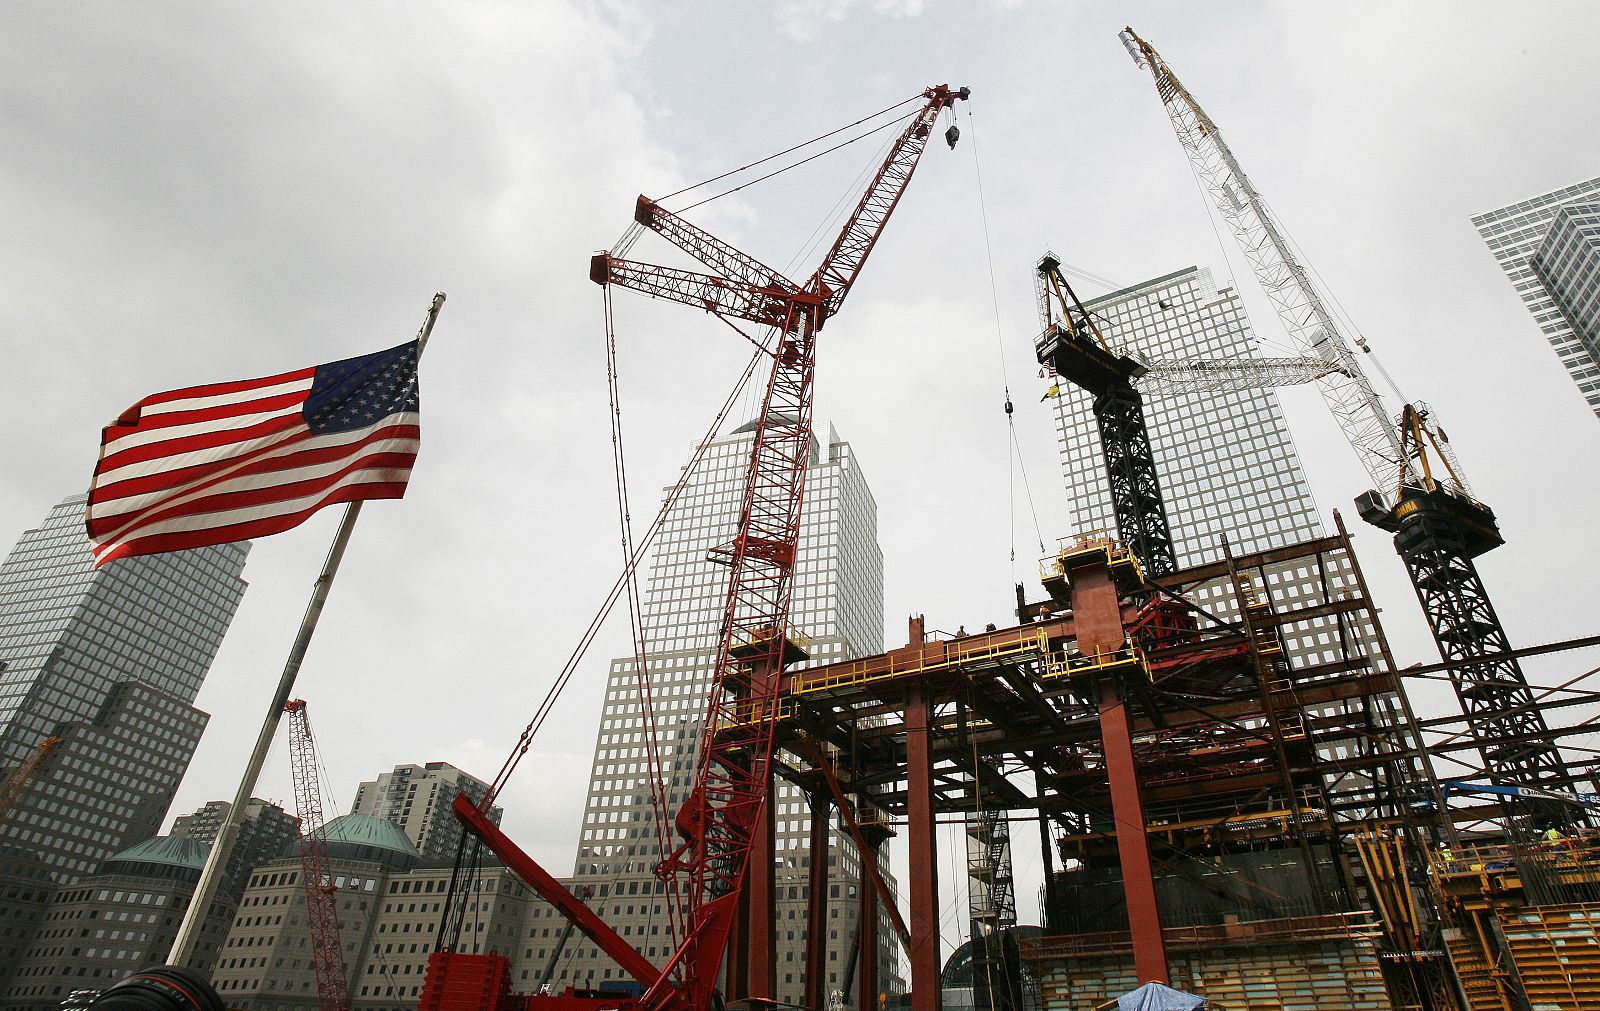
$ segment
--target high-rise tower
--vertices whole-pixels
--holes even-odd
[[[727,542],[735,531],[753,436],[748,424],[712,443],[666,519],[652,558],[643,607],[644,646],[670,806],[681,804],[692,783],[727,583],[727,569],[706,557],[708,549]],[[671,952],[672,939],[663,887],[652,872],[660,857],[642,742],[645,725],[635,676],[636,660],[631,655],[611,662],[575,871],[575,884],[595,890],[591,902],[622,935],[640,938],[638,949],[659,966]],[[883,560],[876,537],[876,505],[851,448],[827,425],[818,425],[808,470],[792,611],[794,628],[809,639],[810,663],[826,663],[881,651],[883,635]],[[830,989],[840,987],[854,937],[855,902],[844,900],[862,880],[857,855],[848,838],[835,839],[830,849],[839,863],[829,885],[841,892],[826,924],[805,923],[809,816],[803,796],[781,780],[774,796],[778,862],[778,999],[801,1003],[803,942],[807,928],[828,930]],[[553,984],[620,979],[621,972],[591,945],[575,943],[565,952]],[[886,946],[877,953],[881,980],[899,979]],[[887,926],[878,937],[893,937]]]
[[[248,548],[247,542],[120,560],[95,570],[84,528],[84,498],[76,495],[57,505],[38,528],[25,532],[0,568],[0,776],[23,761],[48,736],[63,738],[0,826],[0,846],[38,855],[58,882],[70,882],[95,870],[101,861],[157,832],[207,719],[192,704],[246,589],[241,575]]]
[[[227,879],[232,882],[235,898],[242,892],[250,871],[259,864],[278,858],[299,835],[300,818],[286,812],[277,804],[258,798],[251,798],[242,817],[225,872]],[[172,836],[209,844],[214,843],[232,806],[228,801],[212,800],[191,814],[176,817],[170,832]]]
[[[1217,559],[1224,534],[1237,554],[1319,537],[1323,531],[1275,393],[1266,388],[1191,392],[1163,389],[1145,394],[1145,413],[1179,568]],[[1251,358],[1259,353],[1241,301],[1232,289],[1216,289],[1209,271],[1192,267],[1090,300],[1085,307],[1116,344],[1162,360]],[[1116,535],[1116,518],[1106,480],[1099,435],[1087,394],[1066,388],[1055,401],[1065,482],[1079,531],[1099,530]]]
[[[1471,220],[1593,411],[1600,416],[1600,181],[1598,177],[1473,216]]]
[[[401,765],[359,785],[350,813],[383,818],[399,826],[419,852],[427,859],[454,860],[463,832],[462,824],[452,813],[451,804],[457,793],[463,793],[475,804],[482,801],[489,787],[481,780],[445,762],[429,762],[425,766]],[[492,823],[499,824],[504,809],[494,804],[487,815]]]
[[[1224,537],[1235,556],[1322,538],[1325,533],[1275,392],[1269,388],[1195,391],[1161,385],[1144,393],[1144,410],[1179,569],[1219,560]],[[1085,307],[1116,346],[1162,360],[1224,360],[1260,357],[1257,341],[1236,291],[1216,288],[1209,271],[1192,267],[1089,300]],[[1078,532],[1118,533],[1089,395],[1065,387],[1055,401],[1065,483]],[[1383,651],[1372,624],[1336,614],[1300,620],[1283,629],[1285,655],[1297,670],[1337,660],[1342,643],[1354,638],[1364,656],[1377,659]],[[1356,577],[1343,554],[1328,558],[1328,585],[1295,562],[1265,566],[1265,584],[1253,589],[1278,612],[1315,607],[1356,592]],[[1225,578],[1195,588],[1195,602],[1234,619],[1232,595]]]

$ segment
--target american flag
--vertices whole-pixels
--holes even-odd
[[[134,405],[103,430],[101,450],[88,498],[87,527],[97,567],[117,558],[179,550],[259,537],[291,529],[328,504],[403,496],[420,443],[416,340],[389,350],[260,379],[206,385],[152,395]]]

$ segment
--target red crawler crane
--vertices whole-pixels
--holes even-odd
[[[529,858],[462,795],[454,808],[468,829],[647,989],[638,1002],[641,1011],[704,1011],[715,1006],[715,989],[754,849],[770,843],[760,830],[771,786],[776,690],[782,666],[805,656],[789,636],[790,603],[811,434],[816,336],[827,320],[838,311],[910,180],[940,113],[970,94],[941,84],[922,92],[923,105],[901,132],[817,270],[802,285],[641,196],[634,218],[712,269],[712,274],[631,261],[600,253],[591,260],[590,278],[778,330],[773,365],[755,430],[739,524],[733,540],[712,552],[731,569],[708,710],[705,714],[695,787],[674,821],[682,842],[657,871],[684,895],[682,942],[659,970]],[[448,976],[455,971],[448,951],[431,959],[422,1008],[444,1007]],[[460,955],[463,978],[476,975]],[[952,125],[945,138],[953,147],[958,133]]]
[[[336,891],[323,832],[324,818],[317,769],[316,747],[309,722],[306,701],[290,700],[284,706],[289,719],[291,763],[301,834],[302,882],[305,894],[306,915],[320,1011],[349,1011],[348,970],[342,947],[335,895]]]

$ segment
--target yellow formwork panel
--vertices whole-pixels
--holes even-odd
[[[1600,903],[1528,907],[1500,912],[1498,917],[1531,1007],[1538,1011],[1593,1011],[1600,1008]]]
[[[1459,930],[1447,930],[1445,936],[1445,945],[1456,977],[1466,1001],[1466,1011],[1513,1011],[1496,978],[1495,971],[1480,949],[1478,939],[1467,932]]]
[[[1198,994],[1228,1011],[1392,1011],[1374,946],[1368,939],[1344,939],[1168,953],[1173,987]],[[1069,957],[1031,963],[1040,982],[1043,1011],[1091,1011],[1137,986],[1131,958]]]

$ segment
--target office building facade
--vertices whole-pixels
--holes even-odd
[[[1189,392],[1154,386],[1144,391],[1144,412],[1179,569],[1219,561],[1226,549],[1236,556],[1314,540],[1326,535],[1275,393],[1270,388]],[[1162,360],[1243,359],[1261,355],[1242,303],[1233,289],[1216,289],[1208,270],[1191,267],[1086,302],[1112,344]],[[1298,560],[1262,566],[1262,584],[1251,589],[1280,613],[1306,610],[1314,615],[1281,626],[1285,656],[1293,670],[1308,677],[1355,662],[1376,668],[1388,662],[1379,631],[1370,620],[1345,613],[1337,604],[1360,595],[1359,580],[1344,552],[1329,553],[1322,574]],[[1055,405],[1063,474],[1078,533],[1118,534],[1090,395],[1064,383]],[[1239,617],[1231,589],[1225,577],[1198,585],[1191,593],[1195,603],[1229,621]],[[1374,728],[1396,727],[1402,719],[1398,699],[1385,696],[1381,712],[1371,713]],[[1351,774],[1333,774],[1332,787]]]
[[[1471,220],[1592,410],[1600,415],[1600,181],[1598,177],[1473,216]]]
[[[260,864],[278,857],[299,837],[299,818],[284,811],[279,805],[257,798],[251,798],[242,817],[225,872],[236,893],[243,889],[251,870]],[[232,806],[228,801],[212,800],[191,814],[176,817],[171,831],[171,835],[207,844],[214,842]]]
[[[219,951],[211,980],[229,1008],[267,1011],[320,1011],[315,966],[311,955],[300,840],[281,858],[260,865],[249,874],[233,922]],[[333,881],[337,928],[343,961],[352,981],[361,977],[380,899],[391,875],[414,869],[422,857],[397,826],[382,819],[350,814],[328,821],[321,832]],[[435,937],[417,938],[432,943]]]
[[[77,990],[103,990],[136,971],[164,963],[188,906],[210,846],[192,839],[169,835],[150,838],[110,857],[95,873],[57,891],[27,949],[17,960],[7,983],[0,985],[0,1006],[12,1011],[50,1011]],[[202,924],[192,966],[203,972],[209,971],[232,921],[237,899],[219,892]]]
[[[712,442],[664,522],[651,563],[643,601],[644,659],[654,708],[670,817],[694,783],[701,721],[714,665],[728,578],[727,567],[708,560],[707,549],[728,543],[735,532],[753,437],[752,424]],[[671,954],[666,897],[653,872],[661,856],[649,795],[649,773],[641,744],[646,728],[633,656],[611,661],[574,875],[575,885],[593,889],[592,905],[657,966]],[[828,663],[882,651],[883,562],[876,536],[876,504],[852,450],[828,425],[818,425],[811,449],[791,610],[792,627],[809,639],[810,663]],[[835,837],[829,859],[835,866],[827,924],[806,923],[809,809],[802,795],[780,780],[773,799],[778,851],[777,997],[800,1004],[805,931],[828,929],[830,988],[840,986],[857,915],[854,891],[863,881],[857,853],[847,837]],[[551,984],[598,985],[623,975],[593,944],[583,941],[564,952]],[[886,944],[876,953],[886,990],[899,991],[897,964]],[[878,937],[894,937],[886,925]]]
[[[1277,398],[1271,388],[1206,392],[1145,391],[1144,411],[1179,568],[1220,558],[1223,535],[1237,554],[1321,536],[1322,527]],[[1086,306],[1113,344],[1161,360],[1248,358],[1257,355],[1256,341],[1236,291],[1216,289],[1209,271],[1192,267],[1088,301]],[[1055,402],[1063,473],[1077,531],[1116,534],[1116,520],[1106,476],[1098,430],[1088,394],[1065,384]]]
[[[454,860],[463,834],[463,827],[453,814],[451,806],[456,795],[461,792],[477,805],[486,796],[489,784],[444,762],[429,762],[425,766],[398,765],[374,779],[359,785],[351,813],[381,818],[398,825],[426,859]],[[499,824],[503,809],[496,804],[489,812],[490,821]]]
[[[328,823],[329,865],[337,887],[340,928],[352,1011],[401,1011],[418,1006],[430,956],[441,944],[439,930],[450,885],[455,878],[464,904],[459,934],[445,940],[454,950],[466,954],[497,953],[510,958],[514,992],[537,992],[551,953],[568,933],[565,919],[506,868],[492,861],[458,877],[454,864],[425,860],[396,825],[375,817],[349,814]],[[307,954],[302,862],[295,844],[289,853],[252,870],[232,924],[221,946],[213,980],[228,1006],[246,1011],[320,1011],[314,968]]]
[[[245,590],[242,572],[249,544],[241,543],[121,560],[95,570],[84,528],[82,495],[57,504],[38,528],[25,532],[0,568],[0,776],[27,760],[48,737],[63,737],[0,827],[0,848],[13,847],[40,855],[60,885],[94,872],[106,858],[157,833],[207,719],[192,704]]]

